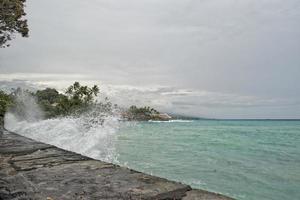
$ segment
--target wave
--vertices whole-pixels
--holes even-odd
[[[186,123],[195,122],[192,120],[174,120],[162,121],[154,120],[150,120],[147,122],[156,123]]]
[[[22,95],[19,97],[20,103],[26,114],[21,116],[16,112],[8,112],[5,116],[5,128],[10,131],[17,133],[26,137],[62,148],[71,151],[75,152],[97,159],[109,162],[118,163],[117,159],[118,155],[115,149],[115,143],[117,139],[117,133],[121,124],[118,113],[106,113],[100,112],[96,109],[90,112],[77,116],[64,117],[49,119],[44,119],[35,113],[41,112],[34,100],[29,101],[27,96]]]
[[[8,113],[5,118],[5,128],[8,130],[30,138],[68,150],[75,152],[97,159],[103,160],[109,162],[117,162],[117,158],[118,156],[115,150],[115,142],[117,138],[117,131],[120,125],[118,118],[113,116],[107,116],[102,125],[89,123],[90,124],[85,123],[90,120],[83,117],[67,117],[36,121],[37,122],[30,122],[25,120],[19,121],[12,113]]]

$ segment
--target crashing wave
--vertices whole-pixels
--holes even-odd
[[[44,119],[42,113],[42,112],[34,99],[24,93],[20,93],[18,97],[18,102],[22,107],[22,113],[17,110],[12,110],[5,115],[5,128],[8,130],[30,138],[68,150],[75,152],[97,159],[103,160],[109,162],[117,162],[117,158],[118,156],[115,150],[115,144],[117,137],[117,132],[121,124],[119,119],[120,119],[118,112],[106,112],[102,109],[96,106],[83,114],[65,117],[61,117],[50,119]]]

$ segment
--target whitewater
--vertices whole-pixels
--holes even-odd
[[[109,162],[117,163],[117,155],[115,148],[116,133],[119,127],[119,122],[117,117],[107,117],[102,125],[94,125],[91,127],[87,128],[85,123],[86,119],[81,118],[69,117],[58,118],[45,120],[41,120],[33,122],[23,121],[18,121],[13,114],[10,113],[5,116],[5,128],[8,130],[36,140],[62,148],[71,151],[97,159]]]
[[[115,150],[115,142],[117,138],[117,133],[121,125],[120,120],[120,116],[118,112],[109,113],[97,113],[99,110],[93,110],[78,116],[61,117],[50,119],[44,119],[43,111],[39,107],[34,98],[25,92],[22,92],[16,96],[16,103],[22,106],[22,116],[15,112],[7,112],[4,119],[6,129],[24,136],[71,151],[97,159],[109,162],[118,163],[117,159],[118,155]]]

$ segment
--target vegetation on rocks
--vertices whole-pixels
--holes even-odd
[[[129,120],[145,121],[146,120],[154,120],[158,118],[159,112],[153,108],[147,107],[138,107],[133,105],[124,113],[124,117],[128,119]]]

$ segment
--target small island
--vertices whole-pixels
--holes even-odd
[[[151,120],[156,121],[167,121],[172,119],[172,117],[166,113],[161,113],[153,108],[147,107],[142,107],[138,108],[137,106],[131,106],[131,107],[123,112],[122,111],[122,116],[124,119],[138,121],[147,121]]]

